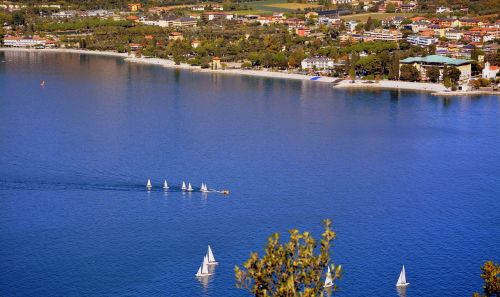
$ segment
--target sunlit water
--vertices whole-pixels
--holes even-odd
[[[337,296],[399,296],[395,284],[403,263],[410,283],[405,296],[468,296],[481,289],[480,266],[485,259],[500,260],[500,99],[494,96],[452,98],[448,100],[423,93],[387,91],[340,91],[320,83],[174,71],[155,66],[132,64],[114,58],[69,54],[0,52],[0,296],[250,296],[234,286],[233,267],[242,264],[251,251],[261,251],[269,234],[295,228],[321,234],[321,219],[332,218],[337,235],[332,256],[345,270]],[[202,283],[194,277],[209,243],[219,263],[214,275]],[[230,189],[230,195],[179,192],[177,188],[184,179],[198,188],[203,181],[215,189]],[[170,193],[160,190],[165,177],[174,187]],[[147,193],[144,186],[148,178],[152,178],[154,189]]]

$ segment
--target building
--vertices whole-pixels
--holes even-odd
[[[313,57],[311,58],[307,58],[303,60],[302,59],[301,65],[302,69],[319,69],[317,70],[324,69],[330,69],[334,67],[334,62],[332,59],[324,57]]]
[[[463,36],[463,32],[455,30],[450,30],[445,32],[445,38],[451,40],[460,40]]]
[[[130,11],[135,12],[141,9],[141,3],[132,3],[127,5]]]
[[[407,37],[407,40],[410,44],[422,46],[429,46],[429,45],[437,43],[438,39],[433,37],[427,36],[411,35]]]
[[[228,20],[232,20],[234,15],[232,14],[221,12],[207,12],[203,13],[204,17],[209,21],[225,19]]]
[[[440,79],[442,79],[443,71],[444,67],[446,66],[450,67],[453,66],[459,69],[461,73],[460,77],[460,81],[464,82],[470,80],[471,76],[471,61],[467,60],[460,59],[456,59],[438,55],[430,55],[425,57],[411,57],[404,59],[400,61],[400,67],[405,64],[414,66],[420,72],[421,80],[425,81],[428,80],[426,73],[429,68],[434,67],[438,67],[440,71]]]
[[[172,26],[179,27],[196,27],[198,21],[195,19],[187,17],[180,17],[182,18],[178,18],[172,21]]]
[[[437,8],[436,9],[436,14],[445,13],[452,11],[447,7],[441,6]]]
[[[376,29],[372,31],[366,31],[364,34],[366,39],[376,40],[391,41],[398,41],[402,39],[403,38],[403,34],[399,31],[395,30],[384,30]]]
[[[183,40],[184,38],[182,33],[178,32],[172,32],[171,34],[170,32],[168,39],[171,40]]]
[[[356,29],[357,24],[358,26],[358,22],[354,20],[351,20],[345,23],[345,25],[347,30],[351,32],[354,32]]]
[[[37,36],[29,37],[28,37],[27,37],[5,36],[3,42],[4,46],[9,47],[44,47],[46,43],[46,39],[41,38]]]
[[[498,66],[491,66],[489,62],[486,62],[485,65],[484,69],[482,71],[482,77],[486,79],[495,79],[497,76],[500,70],[500,67]]]
[[[310,28],[306,27],[301,27],[296,29],[295,28],[295,32],[298,36],[305,37],[309,36],[311,32]]]

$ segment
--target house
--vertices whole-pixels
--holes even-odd
[[[138,43],[129,43],[128,45],[130,49],[130,50],[134,51],[139,50],[143,48],[143,45]]]
[[[446,13],[451,11],[450,8],[442,6],[438,7],[436,9],[436,14]]]
[[[440,71],[440,75],[442,79],[442,76],[444,67],[447,66],[448,67],[453,66],[459,69],[461,73],[460,77],[460,81],[464,82],[470,80],[471,76],[471,61],[467,60],[450,58],[438,55],[431,55],[424,57],[409,57],[400,61],[400,67],[405,64],[414,66],[419,72],[422,80],[424,81],[428,80],[426,73],[430,67],[438,67]]]
[[[451,40],[459,40],[463,37],[463,33],[462,31],[454,30],[449,30],[445,32],[445,38]]]
[[[415,10],[416,8],[416,4],[414,3],[409,3],[407,4],[402,4],[399,8],[401,12],[410,12]]]
[[[198,48],[201,44],[202,43],[198,40],[193,40],[191,43],[192,48]]]
[[[356,29],[357,24],[358,26],[358,22],[354,20],[351,20],[345,23],[345,25],[347,30],[351,32],[354,32]]]
[[[195,19],[187,17],[180,17],[182,18],[178,18],[172,21],[172,26],[179,27],[196,27],[198,21]]]
[[[168,39],[171,40],[183,40],[184,38],[183,39],[183,34],[179,32],[172,32],[171,34],[170,32]]]
[[[372,31],[365,31],[364,35],[366,39],[373,40],[394,41],[398,41],[402,39],[403,35],[400,31],[396,30],[376,29]]]
[[[52,13],[51,17],[54,18],[72,18],[76,16],[76,12],[74,11],[70,11],[66,10],[68,11],[61,11],[53,13]]]
[[[141,3],[130,3],[132,4],[128,4],[127,7],[128,7],[130,11],[135,12],[141,9]]]
[[[500,67],[498,66],[491,66],[489,62],[486,62],[485,65],[484,69],[482,71],[482,77],[486,79],[495,79],[497,76],[500,70]]]
[[[410,44],[422,46],[429,46],[429,45],[437,43],[438,39],[433,37],[425,36],[413,35],[411,35],[407,37],[407,40]]]
[[[317,70],[324,69],[330,69],[334,67],[334,62],[332,59],[324,57],[313,57],[311,58],[307,58],[303,60],[302,59],[301,65],[302,69],[319,69]]]
[[[295,30],[295,33],[299,36],[304,37],[309,36],[311,31],[310,28],[306,27],[300,27]]]
[[[211,67],[213,70],[222,69],[222,66],[220,58],[216,56],[215,55],[212,59]]]
[[[225,19],[228,20],[232,20],[233,18],[233,14],[230,14],[222,12],[206,12],[202,15],[209,21]]]
[[[430,24],[432,24],[428,21],[422,20],[418,21],[417,21],[410,24],[411,30],[415,33],[419,32],[419,31],[427,29]]]
[[[443,27],[448,28],[453,28],[460,27],[460,22],[458,19],[448,18],[445,18],[437,20],[438,24]]]

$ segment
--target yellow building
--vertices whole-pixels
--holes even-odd
[[[130,11],[135,12],[141,9],[141,3],[130,3],[132,4],[128,4],[128,7]]]
[[[461,73],[460,77],[460,81],[463,82],[469,81],[471,77],[471,62],[468,60],[450,58],[445,56],[435,55],[431,55],[424,57],[411,57],[404,59],[400,61],[400,67],[405,64],[414,66],[419,72],[422,80],[427,82],[428,78],[426,74],[428,69],[432,67],[438,67],[440,71],[440,79],[442,79],[443,71],[445,66],[451,67],[455,67],[459,69]]]

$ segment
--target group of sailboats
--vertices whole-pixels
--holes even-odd
[[[182,192],[183,191],[192,192],[194,191],[194,189],[190,183],[186,184],[183,180],[181,187]],[[200,192],[207,193],[211,191],[208,188],[206,183],[202,183],[200,188]],[[146,188],[149,192],[153,188],[152,183],[150,179],[148,179],[146,184]],[[170,187],[166,179],[165,181],[164,179],[163,188],[166,191],[170,189]]]
[[[210,245],[208,245],[208,250],[206,255],[204,256],[203,261],[197,272],[195,276],[198,277],[202,277],[209,276],[213,274],[210,270],[209,272],[209,266],[218,264],[218,262],[216,261],[212,251]]]
[[[397,287],[405,287],[409,285],[411,283],[407,282],[406,277],[405,268],[403,264],[403,266],[399,276],[398,280],[396,284]],[[333,285],[333,279],[331,273],[330,267],[328,267],[324,284],[324,288],[332,287]]]

